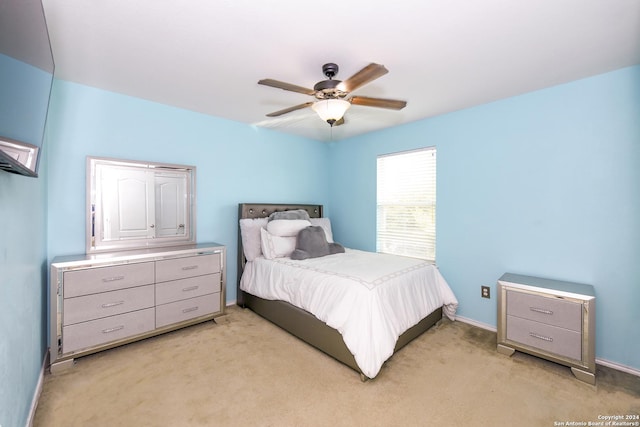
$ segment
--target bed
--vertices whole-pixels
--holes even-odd
[[[249,309],[358,372],[363,380],[374,378],[389,357],[442,319],[443,313],[453,320],[457,306],[457,300],[435,266],[424,261],[345,248],[345,252],[322,257],[298,261],[285,257],[268,258],[259,248],[258,228],[263,228],[271,213],[302,209],[307,212],[313,224],[325,228],[328,240],[332,241],[330,222],[323,215],[323,205],[257,204],[239,204],[238,261],[237,304]],[[396,270],[391,272],[385,270],[388,261]],[[327,294],[319,297],[320,290]],[[367,266],[365,273],[362,266]]]

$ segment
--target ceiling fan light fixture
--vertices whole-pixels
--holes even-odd
[[[345,100],[332,98],[333,99],[326,99],[315,102],[311,107],[319,116],[324,121],[329,123],[331,127],[336,122],[342,118],[351,105],[351,103]]]

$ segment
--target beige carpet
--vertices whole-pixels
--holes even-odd
[[[496,334],[459,322],[444,321],[412,342],[387,362],[376,379],[363,383],[358,374],[247,310],[231,307],[224,321],[206,323],[79,359],[71,369],[60,374],[46,375],[34,422],[35,427],[110,426],[455,426],[556,426],[569,422],[598,422],[599,416],[640,414],[640,378],[598,366],[596,387],[575,379],[568,368],[520,353],[508,357],[495,352]]]

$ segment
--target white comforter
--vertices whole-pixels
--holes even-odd
[[[346,249],[346,253],[298,261],[285,258],[270,260],[260,257],[247,263],[241,281],[241,288],[246,292],[265,299],[286,301],[313,314],[328,325],[340,332],[348,349],[352,352],[359,367],[368,378],[375,378],[383,364],[392,355],[398,336],[442,305],[443,312],[454,321],[458,301],[435,265],[418,259]]]

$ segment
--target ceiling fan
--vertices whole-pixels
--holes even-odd
[[[358,96],[352,96],[347,98],[349,94],[364,85],[389,72],[382,64],[371,63],[344,81],[333,79],[340,69],[336,63],[327,63],[322,66],[322,70],[327,79],[316,83],[312,89],[299,86],[271,79],[260,80],[258,84],[264,85],[313,96],[318,101],[308,102],[270,113],[265,116],[270,117],[276,117],[297,110],[310,107],[325,121],[331,126],[338,125],[344,123],[343,115],[352,104],[357,105],[400,110],[406,106],[406,101]]]

